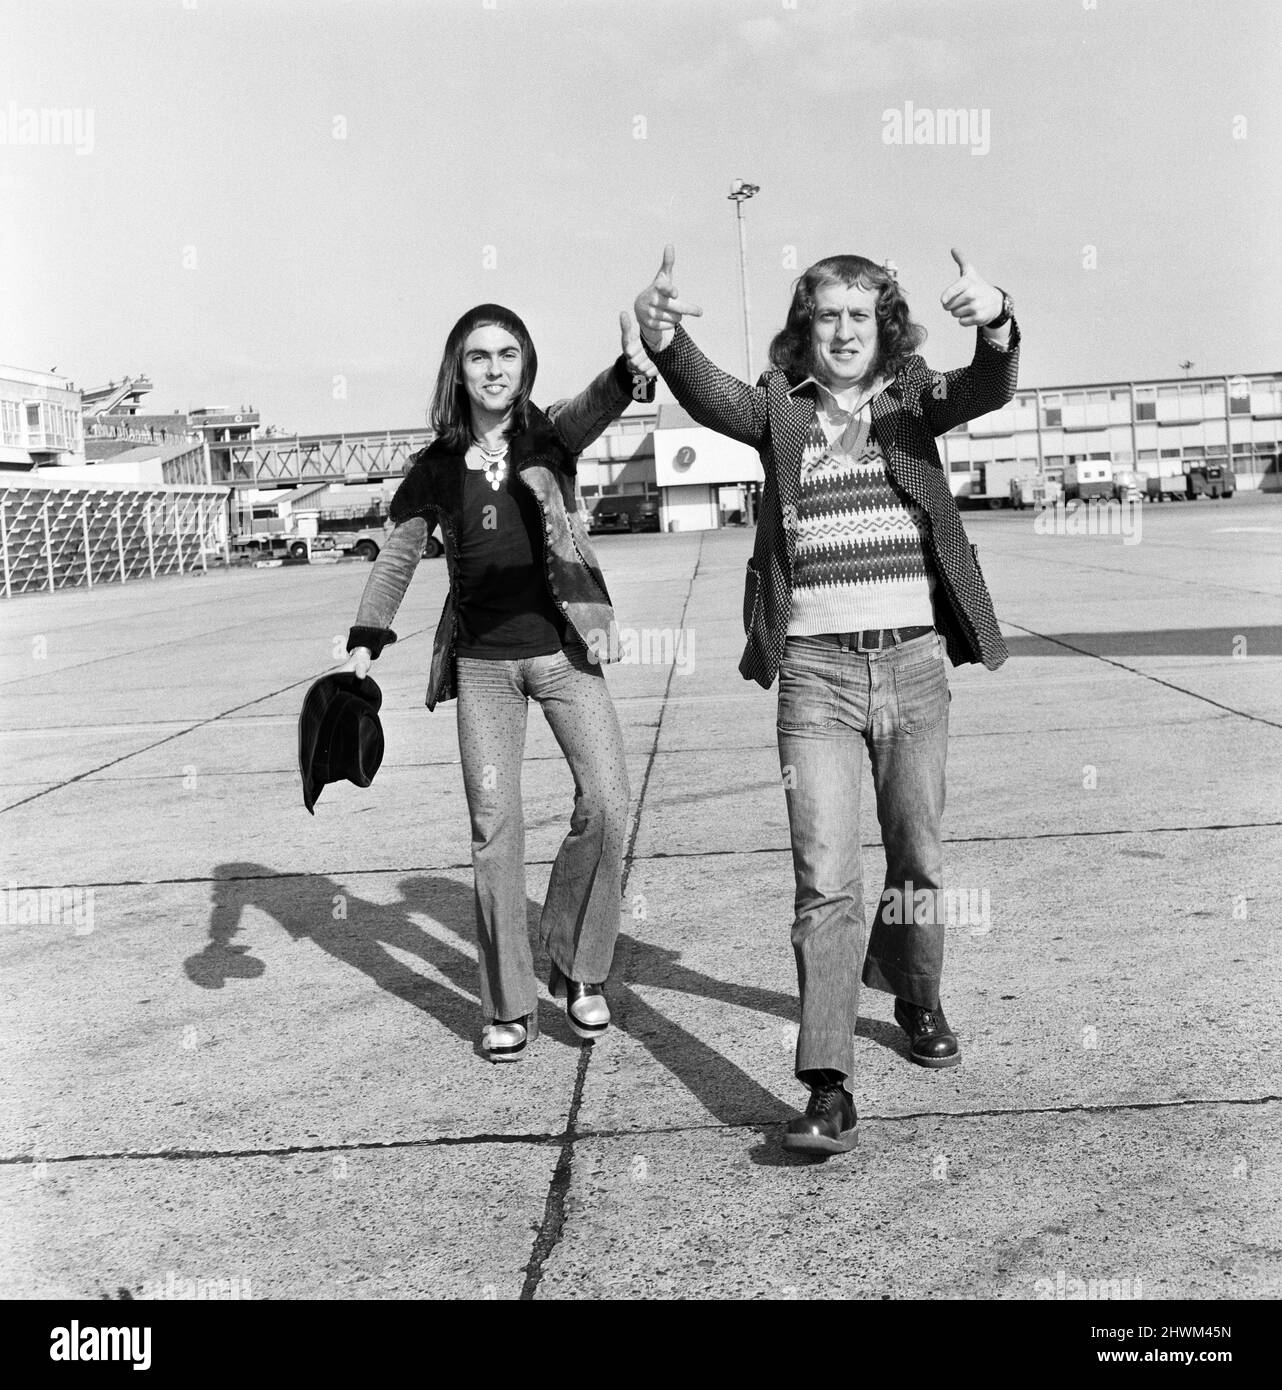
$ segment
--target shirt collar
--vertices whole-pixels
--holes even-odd
[[[847,410],[828,387],[811,374],[796,386],[790,389],[787,394],[794,397],[811,387],[818,403],[828,416],[849,418],[854,414],[859,413]],[[891,384],[892,378],[879,374],[874,380],[873,386],[860,409],[866,406]]]

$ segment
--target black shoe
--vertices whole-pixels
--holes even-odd
[[[847,1152],[855,1147],[857,1118],[854,1102],[840,1082],[826,1083],[812,1086],[810,1100],[805,1113],[787,1124],[782,1141],[783,1148],[812,1152],[833,1153]]]
[[[567,1019],[573,1031],[582,1039],[593,1040],[606,1032],[610,1023],[610,1012],[600,985],[566,980]]]
[[[926,1009],[897,998],[894,1008],[894,1017],[910,1038],[910,1058],[918,1064],[930,1068],[946,1068],[960,1065],[961,1058],[957,1039],[949,1027],[941,1004],[932,1009]]]

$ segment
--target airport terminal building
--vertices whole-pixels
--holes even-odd
[[[17,367],[0,366],[0,470],[27,470],[44,466],[74,465],[85,461],[81,393],[69,379],[54,372]]]
[[[1013,460],[1030,474],[1043,474],[1059,480],[1065,465],[1097,460],[1150,477],[1178,475],[1208,460],[1230,461],[1240,489],[1258,488],[1271,478],[1273,488],[1279,487],[1277,460],[1282,444],[1282,372],[1249,376],[1212,376],[1111,382],[1021,390],[1009,405],[942,436],[939,449],[956,495],[984,497],[988,467]]]
[[[141,577],[224,557],[270,513],[267,525],[308,554],[315,536],[342,521],[371,530],[361,553],[377,554],[389,499],[411,457],[430,437],[425,430],[384,430],[334,436],[258,435],[259,416],[250,408],[147,414],[140,407],[152,383],[142,376],[85,391],[54,373],[6,367],[0,370],[0,556],[4,594]],[[1008,405],[940,437],[939,453],[953,492],[963,504],[1001,506],[1019,500],[1029,479],[1064,484],[1070,498],[1082,469],[1108,491],[1125,476],[1150,496],[1195,496],[1213,475],[1215,497],[1241,489],[1282,490],[1282,372],[1122,381],[1022,389]],[[754,522],[764,475],[755,450],[696,424],[678,405],[631,408],[583,453],[577,470],[581,504],[597,529],[693,531]],[[307,499],[316,523],[305,529],[293,504]]]
[[[756,451],[696,424],[679,405],[663,403],[656,408],[630,413],[612,424],[581,456],[578,468],[579,491],[586,511],[595,512],[658,510],[659,528],[665,531],[711,530],[733,521],[746,521],[756,491],[765,479]]]
[[[1210,459],[1231,463],[1239,489],[1282,488],[1277,460],[1282,443],[1282,373],[1117,381],[1019,390],[1012,403],[941,436],[937,445],[954,494],[968,501],[1008,500],[1007,487],[992,484],[992,476],[1017,471],[1061,481],[1065,466],[1094,460],[1151,477],[1178,475]],[[663,530],[707,529],[751,507],[751,495],[764,479],[755,451],[696,425],[678,406],[660,405],[657,410],[626,415],[584,454],[579,471],[582,494],[588,509],[620,507],[642,498],[657,505]]]

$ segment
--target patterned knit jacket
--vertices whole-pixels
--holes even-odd
[[[881,446],[890,480],[923,509],[929,522],[928,558],[937,580],[934,592],[935,623],[953,665],[981,662],[993,670],[1008,656],[973,546],[969,543],[933,439],[961,423],[998,408],[1013,398],[1017,381],[1019,330],[1014,321],[1006,350],[992,346],[979,332],[975,356],[968,366],[944,373],[932,372],[921,357],[913,356],[871,404],[872,430]],[[752,388],[711,364],[679,325],[669,345],[659,352],[647,349],[677,400],[697,422],[759,450],[765,473],[754,552],[747,566],[743,613],[747,644],[739,666],[742,676],[770,688],[781,662],[790,617],[801,460],[817,416],[813,397],[788,395],[792,384],[781,370],[770,370]]]

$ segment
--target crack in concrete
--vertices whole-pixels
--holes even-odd
[[[573,1175],[573,1159],[574,1145],[578,1137],[577,1121],[592,1051],[591,1045],[582,1047],[577,1063],[575,1082],[564,1131],[558,1138],[561,1145],[545,1202],[544,1212],[527,1264],[522,1268],[525,1276],[518,1301],[532,1301],[542,1278],[545,1264],[562,1237],[566,1219],[566,1204]]]
[[[546,1145],[562,1142],[564,1133],[481,1133],[468,1135],[381,1141],[361,1140],[339,1143],[234,1149],[172,1149],[87,1152],[55,1156],[29,1154],[0,1156],[0,1167],[46,1162],[50,1164],[121,1160],[150,1161],[194,1161],[266,1157],[282,1157],[382,1150],[415,1149],[481,1144],[509,1144]]]
[[[563,1151],[552,1180],[544,1224],[550,1234],[554,1222],[557,1236],[545,1242],[539,1267],[556,1243],[564,1223],[564,1201],[572,1175],[568,1161],[563,1166],[564,1150],[586,1142],[740,1130],[763,1132],[784,1124],[786,1116],[765,1120],[746,1119],[737,1123],[681,1124],[651,1127],[578,1130],[577,1115],[592,1049],[584,1046],[579,1057],[571,1120],[561,1132],[483,1133],[385,1141],[363,1140],[340,1143],[226,1150],[181,1149],[100,1151],[53,1156],[25,1154],[0,1156],[0,1167],[30,1166],[37,1162],[56,1164],[116,1161],[199,1161],[264,1157],[268,1158],[496,1144],[544,1147],[561,1144]],[[888,1114],[872,1112],[860,1114],[860,1123],[896,1124],[922,1119],[961,1120],[1076,1114],[1107,1114],[1224,1106],[1255,1107],[1282,1102],[1282,1093],[1251,1097],[1195,1097],[1165,1100],[962,1110],[922,1110]],[[535,1241],[535,1254],[540,1253],[543,1231]],[[554,1190],[560,1199],[553,1203]]]
[[[141,880],[108,880],[69,884],[20,883],[24,889],[118,888],[197,885],[224,883],[320,879],[425,873],[465,872],[472,869],[472,863],[459,861],[450,864],[343,868],[325,872],[302,871],[214,878],[207,876],[176,877]],[[1269,821],[1160,827],[1127,827],[1062,831],[1028,832],[1005,835],[944,837],[944,844],[1016,843],[1032,840],[1070,840],[1093,837],[1158,835],[1282,828],[1282,821]],[[628,864],[710,857],[766,855],[791,855],[788,846],[764,846],[753,849],[710,849],[675,852],[658,851],[641,856],[629,853]],[[552,865],[554,859],[526,859],[527,866]],[[880,840],[861,842],[861,849],[877,849],[883,847]]]
[[[520,1296],[520,1301],[532,1301],[536,1296],[546,1263],[562,1237],[566,1218],[565,1205],[573,1175],[572,1167],[578,1115],[592,1050],[585,1047],[581,1054],[562,1147],[550,1185],[543,1218],[525,1269],[526,1276]],[[633,819],[630,836],[624,853],[620,898],[626,899],[637,839],[676,668],[669,669]],[[677,629],[683,626],[701,564],[704,538],[701,534]]]

